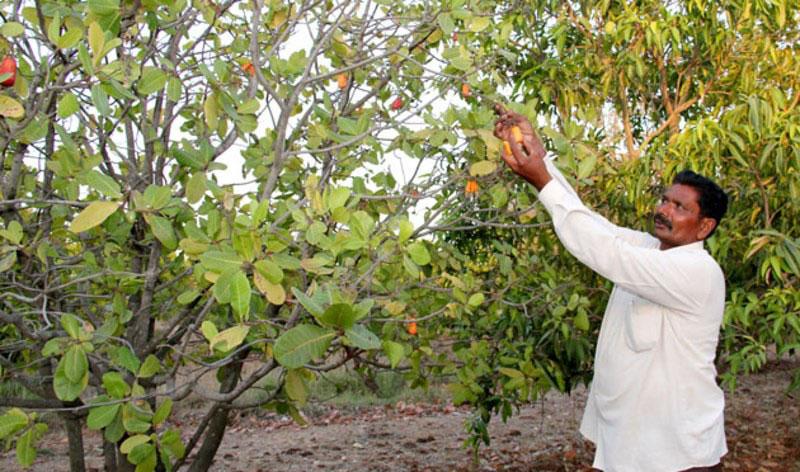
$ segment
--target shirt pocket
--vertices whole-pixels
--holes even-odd
[[[643,352],[653,349],[659,342],[662,336],[663,324],[663,307],[659,305],[637,297],[630,301],[624,317],[625,340],[628,347],[635,352]]]

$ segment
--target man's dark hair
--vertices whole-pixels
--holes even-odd
[[[715,228],[710,232],[706,239],[713,235],[721,220],[727,210],[728,202],[728,196],[716,183],[706,177],[689,170],[684,170],[677,174],[673,180],[673,185],[677,184],[689,186],[693,187],[699,194],[699,199],[698,203],[700,208],[701,216],[714,219],[716,222]]]

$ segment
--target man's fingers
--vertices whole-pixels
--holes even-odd
[[[494,111],[497,115],[501,117],[508,113],[508,110],[500,104],[498,103],[494,105]]]
[[[529,159],[529,157],[526,151],[523,147],[521,143],[516,142],[510,134],[510,132],[507,132],[507,137],[506,141],[508,142],[512,152],[513,157],[517,164],[517,165],[521,165]]]
[[[503,137],[505,133],[504,130],[505,130],[505,126],[501,120],[497,120],[495,124],[494,129],[494,136],[500,139],[504,139]]]
[[[502,151],[501,155],[504,161],[512,170],[516,172],[519,166],[519,164],[516,159],[512,152],[512,154],[508,154]]]

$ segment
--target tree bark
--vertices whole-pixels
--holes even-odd
[[[117,465],[117,445],[106,440],[103,440],[103,451],[105,467],[105,472],[112,472],[118,470]]]
[[[81,419],[70,413],[64,413],[62,416],[67,434],[68,439],[70,472],[85,472],[85,467]]]
[[[211,408],[215,410],[212,414],[207,431],[202,444],[195,459],[189,468],[189,472],[203,472],[209,470],[212,464],[213,459],[223,438],[228,421],[229,410],[226,405],[217,403]],[[238,356],[237,361],[224,370],[224,376],[220,389],[220,393],[228,393],[234,389],[240,380],[243,363],[243,359],[246,355],[247,350],[244,350],[242,355]]]

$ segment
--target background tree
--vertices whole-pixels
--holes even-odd
[[[798,132],[798,2],[763,2],[566,2],[538,1],[483,3],[495,18],[492,32],[471,38],[470,50],[498,58],[494,76],[507,77],[513,82],[515,107],[540,125],[544,140],[586,203],[619,224],[648,231],[652,210],[662,189],[680,169],[689,168],[716,178],[731,197],[731,208],[719,231],[705,245],[727,273],[728,297],[718,358],[724,384],[733,388],[738,373],[751,372],[763,366],[770,350],[781,356],[796,354],[800,332],[797,285],[800,265],[796,224],[800,143]],[[590,356],[610,287],[563,253],[530,189],[492,176],[478,180],[482,191],[465,200],[475,202],[452,214],[446,243],[456,260],[477,249],[493,262],[474,271],[471,284],[490,296],[479,306],[464,309],[448,330],[462,341],[455,347],[466,366],[459,369],[455,397],[479,407],[470,427],[487,441],[485,426],[492,412],[508,415],[515,401],[531,399],[550,388],[565,390],[589,378]],[[499,229],[523,221],[536,228]],[[486,74],[486,90],[494,86],[492,75]],[[800,372],[793,385],[800,385]]]

